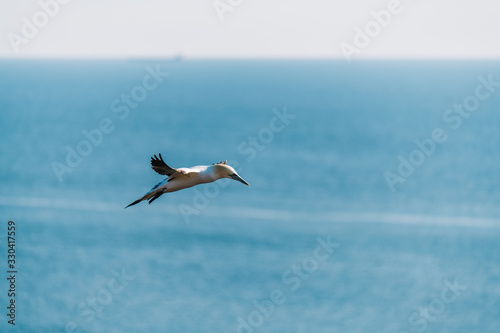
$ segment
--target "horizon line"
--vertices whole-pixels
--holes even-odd
[[[11,60],[21,61],[26,60],[86,60],[90,61],[95,60],[110,60],[133,61],[156,60],[178,62],[189,61],[210,60],[219,61],[217,60],[236,61],[257,61],[261,60],[274,61],[341,61],[348,63],[354,62],[375,61],[500,61],[500,57],[441,57],[365,57],[357,59],[347,60],[342,57],[230,57],[226,56],[216,57],[209,56],[205,57],[201,56],[189,57],[181,55],[160,56],[70,56],[40,56],[12,57],[8,56],[4,57],[0,55],[0,61]]]

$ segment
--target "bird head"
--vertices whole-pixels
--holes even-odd
[[[227,165],[227,161],[223,162],[222,162],[212,165],[211,167],[213,171],[214,175],[216,179],[226,178],[230,178],[231,179],[236,180],[248,186],[250,186],[248,182],[247,182],[241,177],[238,174],[231,166]]]

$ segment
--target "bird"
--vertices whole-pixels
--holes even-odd
[[[166,175],[167,177],[155,186],[141,198],[133,202],[124,208],[135,205],[144,200],[148,200],[150,204],[157,199],[164,193],[174,192],[201,184],[214,182],[219,179],[226,178],[232,179],[240,182],[248,186],[251,185],[238,175],[234,168],[227,164],[227,160],[223,162],[215,163],[209,166],[203,165],[186,168],[173,168],[167,165],[160,154],[155,154],[151,159],[151,163],[152,169],[161,175]]]

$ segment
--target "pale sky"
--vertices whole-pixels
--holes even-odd
[[[122,58],[145,57],[168,57],[178,55],[190,58],[344,58],[347,48],[352,59],[390,58],[485,58],[500,59],[500,2],[496,0],[305,0],[98,0],[0,0],[0,57],[16,58],[21,57],[118,57]],[[52,15],[43,13],[41,3],[51,4],[46,6]],[[363,36],[358,32],[367,30],[372,36]],[[379,24],[375,18],[373,12],[379,13]],[[34,23],[39,25],[33,30],[28,27]],[[214,9],[214,4],[219,4],[219,13]]]

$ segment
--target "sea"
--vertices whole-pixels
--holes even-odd
[[[176,332],[183,333],[378,332],[500,332],[500,65],[499,61],[395,60],[336,61],[332,60],[198,60],[178,58],[167,59],[70,60],[66,59],[0,60],[0,332]],[[149,158],[159,153],[171,167],[186,167],[227,161],[251,187],[227,179],[164,195],[151,204],[144,202],[124,209],[166,177],[152,171]]]

